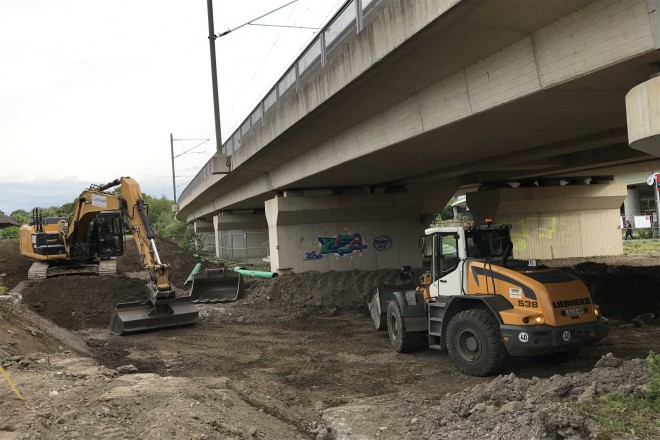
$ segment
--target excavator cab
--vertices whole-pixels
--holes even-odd
[[[100,212],[94,222],[94,226],[91,231],[92,237],[90,243],[93,247],[97,257],[104,257],[121,256],[124,252],[124,244],[123,235],[122,218],[120,212]]]

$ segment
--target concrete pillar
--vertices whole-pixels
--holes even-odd
[[[636,185],[632,185],[627,188],[627,195],[624,201],[624,213],[627,218],[633,223],[633,216],[638,215],[642,212],[641,203],[641,197],[638,189]]]
[[[422,231],[420,218],[423,212],[424,195],[420,193],[399,192],[391,193],[315,196],[278,196],[265,203],[270,242],[271,270],[282,272],[291,271],[300,272],[309,270],[328,271],[341,271],[354,269],[371,270],[386,268],[398,268],[404,265],[421,266],[422,260],[418,245],[418,238]]]
[[[656,76],[635,87],[629,91],[625,98],[628,136],[630,147],[655,156],[660,156],[660,76]]]
[[[215,241],[215,250],[216,258],[220,259],[220,254],[221,244],[219,228],[219,217],[220,216],[217,215],[213,216],[214,235]]]
[[[505,188],[474,192],[467,195],[467,203],[475,219],[492,218],[495,223],[512,223],[512,240],[514,244],[514,257],[521,259],[545,259],[575,257],[588,257],[602,255],[619,255],[623,253],[621,234],[619,227],[620,207],[626,195],[626,184],[605,183],[601,184],[573,185],[520,188]]]

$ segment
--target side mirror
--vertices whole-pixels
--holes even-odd
[[[419,248],[420,252],[424,253],[425,249],[426,241],[426,236],[420,236],[419,241]]]
[[[406,265],[408,266],[402,266],[400,272],[400,279],[403,280],[409,280],[412,278],[413,272],[410,266]]]

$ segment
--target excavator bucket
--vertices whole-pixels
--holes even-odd
[[[116,335],[123,335],[131,333],[141,332],[166,328],[184,326],[193,324],[197,321],[199,314],[198,310],[191,301],[190,297],[181,297],[167,303],[154,305],[149,301],[121,303],[116,305],[111,320],[109,328],[111,332]]]
[[[244,297],[244,285],[242,277],[239,273],[225,268],[209,269],[193,275],[192,288],[190,296],[193,302],[198,303],[232,302]]]

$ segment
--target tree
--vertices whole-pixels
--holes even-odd
[[[10,217],[15,221],[21,225],[26,224],[30,216],[30,214],[26,211],[21,209],[13,211],[10,215]]]

